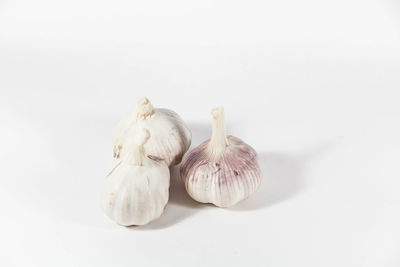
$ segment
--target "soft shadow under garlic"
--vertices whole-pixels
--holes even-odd
[[[260,166],[263,174],[263,178],[259,189],[251,196],[247,199],[228,209],[235,211],[242,211],[260,209],[288,200],[303,191],[306,186],[306,182],[305,169],[307,164],[308,164],[321,155],[326,152],[337,143],[338,139],[322,142],[314,146],[299,153],[287,154],[271,152],[272,153],[267,153],[263,152],[259,153]]]
[[[179,166],[171,166],[170,169],[170,180],[169,201],[163,214],[156,220],[146,225],[140,226],[132,226],[128,227],[129,229],[142,230],[152,230],[163,229],[174,225],[179,223],[184,220],[193,215],[200,209],[207,207],[207,205],[204,205],[193,200],[187,193],[185,189],[184,184],[181,180],[179,173]]]
[[[179,223],[193,215],[202,208],[213,208],[213,205],[201,203],[197,202],[190,197],[186,191],[184,184],[180,176],[179,169],[180,165],[170,167],[170,179],[169,200],[164,212],[158,219],[153,221],[146,225],[140,226],[129,226],[128,229],[141,230],[155,230],[167,228]],[[192,133],[192,137],[191,148],[195,147],[209,138],[211,133],[211,125],[204,123],[190,123],[189,121],[188,126]]]
[[[260,209],[286,200],[300,192],[304,185],[304,179],[301,161],[292,156],[276,153],[260,153],[259,156],[260,165],[263,175],[262,181],[259,188],[252,196],[233,207],[229,208],[232,210],[245,210]]]

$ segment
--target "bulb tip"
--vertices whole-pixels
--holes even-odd
[[[147,97],[145,97],[137,101],[136,110],[136,116],[137,120],[143,120],[150,116],[154,113],[154,108],[151,103]]]
[[[146,97],[141,98],[139,101],[137,101],[138,106],[139,105],[145,105],[149,103],[150,102],[148,98]]]
[[[224,114],[224,108],[222,107],[217,107],[213,109],[212,108],[211,114],[214,119],[216,119],[220,117]]]

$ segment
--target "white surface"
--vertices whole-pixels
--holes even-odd
[[[86,0],[56,1],[2,0],[0,4],[0,171],[0,236],[0,266],[325,266],[400,266],[400,174],[399,159],[400,143],[399,108],[400,69],[400,5],[396,0],[282,1],[97,1]],[[158,221],[141,228],[123,228],[108,220],[100,211],[98,201],[100,184],[111,165],[113,132],[120,117],[142,96],[148,96],[156,106],[172,108],[184,118],[194,132],[193,146],[210,135],[210,109],[220,105],[225,106],[229,133],[242,138],[259,152],[264,176],[262,187],[250,199],[231,209],[221,209],[196,203],[187,196],[174,169],[170,201],[164,214]]]

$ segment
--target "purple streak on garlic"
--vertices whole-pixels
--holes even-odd
[[[122,119],[118,126],[116,135],[113,146],[114,156],[116,159],[124,157],[129,151],[126,145],[133,138],[137,135],[139,127],[144,127],[150,131],[151,137],[145,145],[146,153],[152,157],[164,160],[168,166],[180,163],[183,156],[190,146],[191,142],[191,132],[178,114],[171,110],[160,108],[155,108],[146,97],[137,102],[135,111]]]
[[[212,137],[194,149],[183,158],[180,169],[180,173],[185,185],[187,191],[192,198],[203,203],[211,203],[220,207],[229,207],[249,197],[260,185],[262,176],[258,161],[258,157],[256,151],[237,137],[226,135],[224,112],[223,108],[215,108],[211,113],[213,118],[212,131]]]

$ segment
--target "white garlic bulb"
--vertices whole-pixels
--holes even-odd
[[[178,114],[171,110],[159,108],[154,108],[147,98],[143,98],[137,102],[136,110],[124,118],[119,124],[113,146],[114,158],[121,158],[129,152],[129,148],[125,145],[138,134],[138,129],[142,127],[149,130],[151,137],[145,145],[145,149],[147,154],[165,161],[168,166],[180,163],[183,156],[190,146],[191,142],[191,132]]]
[[[164,210],[169,198],[169,186],[170,180],[168,167],[163,161],[159,162],[152,160],[145,156],[143,145],[150,138],[149,130],[141,129],[136,142],[128,144],[130,153],[118,161],[103,183],[100,196],[101,207],[107,216],[119,224],[125,226],[146,224],[160,216]]]
[[[187,191],[192,198],[203,203],[212,203],[217,206],[222,207],[229,207],[250,196],[260,185],[262,176],[258,161],[258,157],[256,151],[251,147],[238,138],[233,136],[226,136],[225,120],[223,108],[217,108],[212,110],[213,121],[212,130],[212,137],[194,149],[183,158],[180,170],[181,178],[183,179]]]

